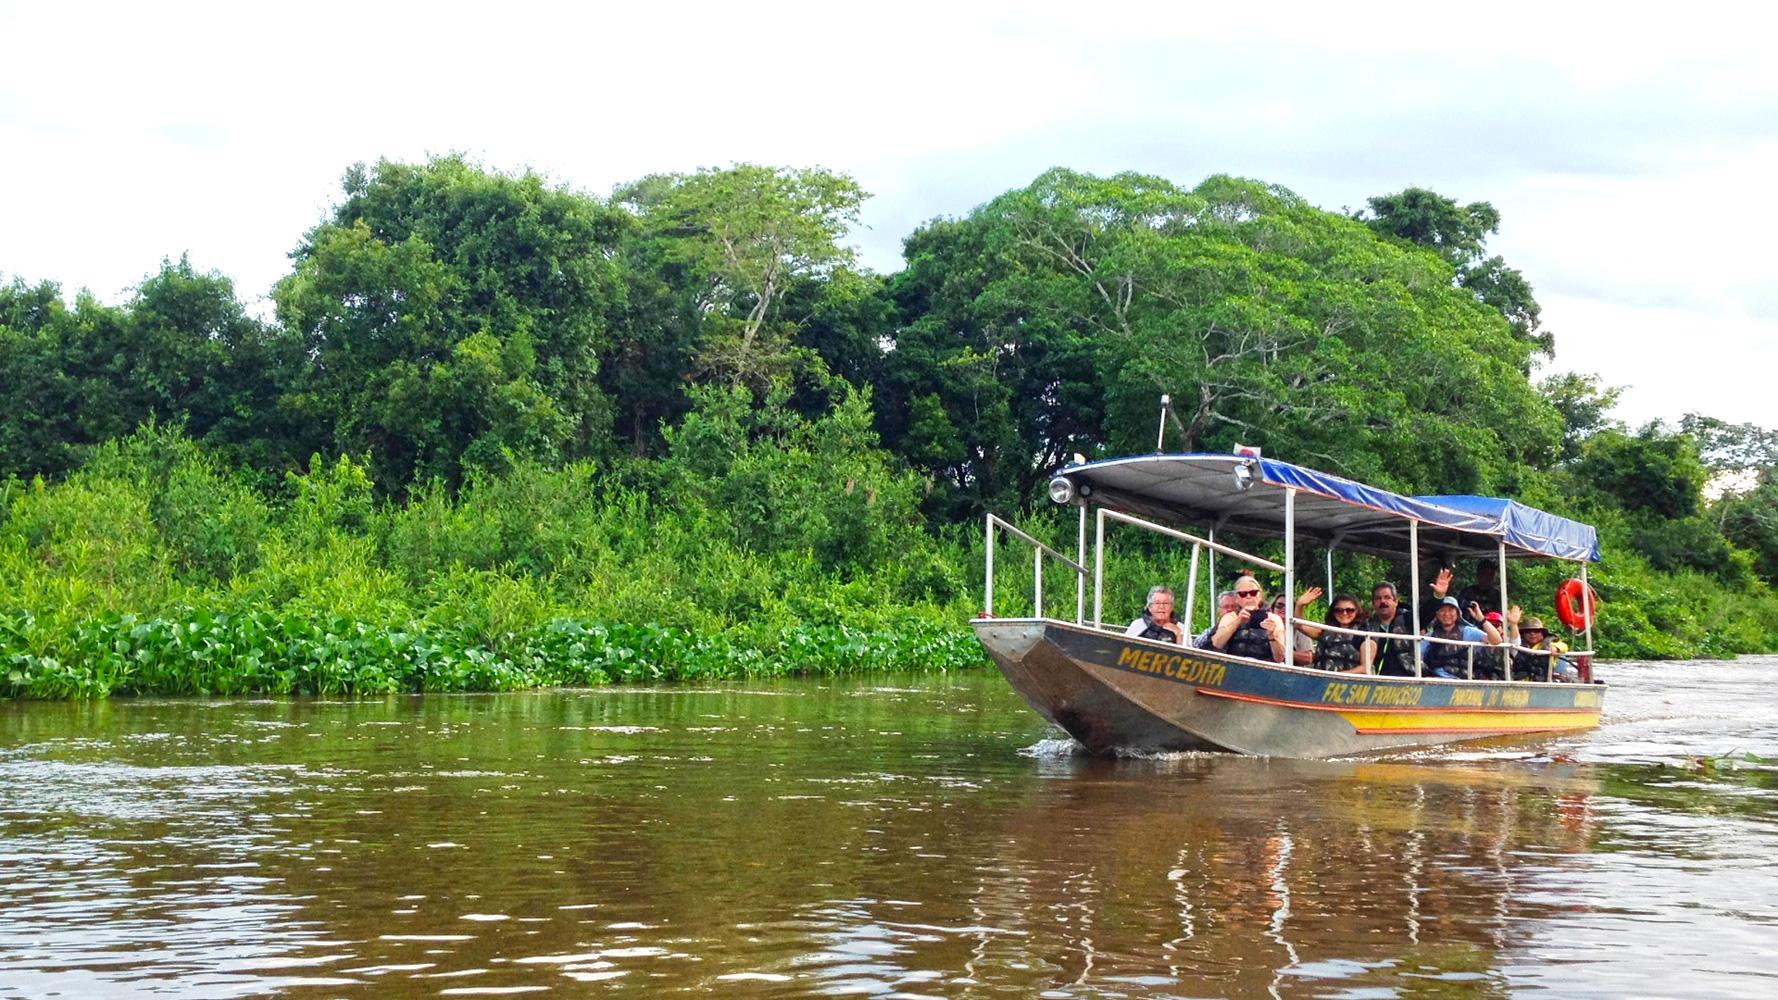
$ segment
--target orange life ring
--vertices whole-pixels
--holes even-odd
[[[1557,615],[1568,628],[1582,632],[1588,628],[1600,605],[1600,601],[1596,592],[1578,579],[1569,578],[1558,587],[1555,601]],[[1586,592],[1586,604],[1582,603],[1583,587]]]

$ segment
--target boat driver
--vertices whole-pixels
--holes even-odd
[[[1280,615],[1265,610],[1263,591],[1255,578],[1244,574],[1235,581],[1234,589],[1238,606],[1236,610],[1223,616],[1211,638],[1211,648],[1241,656],[1280,663],[1285,662],[1284,639],[1285,623]]]
[[[1183,629],[1173,618],[1174,599],[1173,592],[1166,586],[1158,585],[1150,589],[1143,614],[1132,623],[1126,631],[1127,636],[1166,642],[1183,645],[1186,641]]]

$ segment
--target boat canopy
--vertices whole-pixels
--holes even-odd
[[[1419,522],[1419,551],[1451,558],[1496,558],[1504,541],[1509,558],[1551,557],[1588,562],[1600,561],[1595,528],[1506,499],[1468,496],[1408,497],[1275,459],[1223,454],[1181,454],[1123,458],[1067,467],[1057,472],[1093,503],[1136,514],[1262,537],[1284,537],[1285,493],[1295,489],[1295,527],[1299,537],[1313,538],[1335,547],[1401,560],[1409,553],[1410,524]]]

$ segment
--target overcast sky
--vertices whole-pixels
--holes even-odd
[[[0,278],[50,279],[118,302],[166,256],[231,275],[244,299],[260,298],[289,267],[288,252],[337,197],[340,174],[354,162],[462,151],[502,171],[529,167],[594,194],[646,174],[742,161],[848,170],[872,193],[857,241],[870,267],[898,269],[901,237],[932,216],[958,215],[1058,164],[1099,174],[1137,169],[1193,186],[1209,173],[1231,173],[1282,185],[1330,210],[1414,184],[1501,209],[1503,228],[1491,245],[1532,281],[1558,348],[1552,369],[1599,373],[1610,384],[1631,386],[1617,415],[1632,422],[1696,412],[1778,426],[1778,191],[1778,67],[1759,8],[1691,3],[1659,14],[1552,12],[1547,5],[1228,5],[1081,3],[712,4],[380,3],[0,3]]]

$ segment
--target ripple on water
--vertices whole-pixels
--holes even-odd
[[[31,741],[0,747],[0,978],[23,994],[413,998],[626,989],[640,995],[1147,996],[1673,995],[1766,998],[1771,980],[1760,956],[1778,952],[1778,771],[1755,760],[1778,755],[1778,732],[1766,715],[1778,659],[1759,665],[1612,664],[1607,723],[1591,734],[1393,755],[1387,760],[1288,762],[1192,754],[1125,760],[1093,759],[1048,731],[993,674],[905,684],[804,684],[759,694],[732,688],[408,699],[371,703],[270,702],[225,713],[193,702],[113,703],[104,726],[56,730],[34,717]]]

